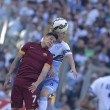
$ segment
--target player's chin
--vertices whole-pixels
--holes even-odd
[[[51,44],[47,44],[47,46],[49,49],[52,45]]]

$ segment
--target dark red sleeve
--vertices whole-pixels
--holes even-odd
[[[24,55],[29,48],[30,48],[31,44],[31,42],[27,42],[21,49],[19,52],[20,54]]]
[[[50,53],[48,56],[47,61],[44,65],[48,67],[49,69],[51,67],[53,60],[53,55]]]

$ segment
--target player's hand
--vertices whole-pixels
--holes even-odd
[[[11,83],[10,79],[10,75],[7,74],[4,84],[4,89],[8,88],[9,86],[10,81]]]
[[[71,69],[70,72],[72,72],[74,76],[75,80],[77,78],[77,74],[78,74],[76,70],[75,69]]]
[[[29,91],[31,91],[33,94],[37,88],[37,86],[35,82],[34,83],[33,82],[29,88],[28,87]]]

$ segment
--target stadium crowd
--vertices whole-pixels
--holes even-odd
[[[8,25],[6,33],[5,38],[4,44],[0,44],[0,97],[10,98],[10,96],[11,88],[5,89],[4,91],[3,86],[3,85],[5,78],[6,75],[15,56],[15,55],[24,42],[33,41],[40,41],[42,36],[46,32],[48,27],[48,23],[58,17],[62,17],[66,19],[67,20],[69,25],[68,32],[68,42],[70,46],[74,56],[73,55],[76,65],[76,66],[78,73],[78,77],[75,81],[71,73],[68,72],[66,80],[66,86],[63,86],[62,93],[62,99],[61,97],[62,104],[60,108],[57,110],[80,110],[78,107],[78,103],[77,103],[80,97],[83,81],[85,80],[85,76],[87,72],[89,63],[90,64],[92,64],[101,68],[105,67],[108,68],[110,67],[110,0],[0,0],[0,32],[2,32],[2,29],[4,25],[4,22],[8,21]],[[91,81],[103,75],[106,72],[102,72],[96,71],[92,73],[92,79]]]

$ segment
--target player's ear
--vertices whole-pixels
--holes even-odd
[[[43,42],[47,37],[48,36],[44,36],[42,39]]]

